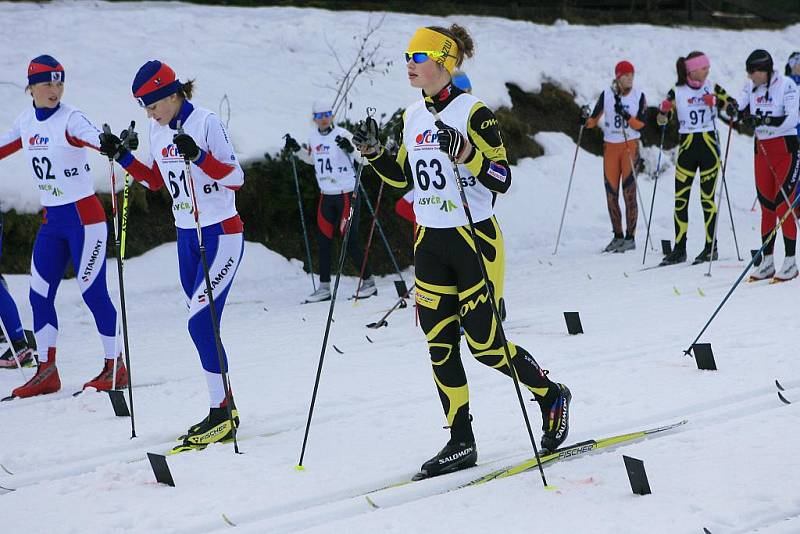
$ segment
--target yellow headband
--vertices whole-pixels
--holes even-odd
[[[416,30],[409,43],[408,48],[408,52],[430,51],[436,51],[441,52],[445,55],[432,59],[448,70],[451,74],[455,70],[458,52],[458,48],[454,40],[438,32],[427,28],[423,27]]]

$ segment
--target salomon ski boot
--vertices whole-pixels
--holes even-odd
[[[558,390],[557,394],[552,402],[546,402],[544,398],[540,403],[543,420],[543,435],[541,439],[541,443],[542,449],[546,452],[555,450],[566,440],[569,430],[569,407],[572,397],[569,388],[562,384],[556,384]]]

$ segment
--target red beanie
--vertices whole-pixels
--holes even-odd
[[[615,77],[618,78],[626,74],[632,74],[635,72],[634,67],[628,60],[624,60],[616,64],[615,70]]]

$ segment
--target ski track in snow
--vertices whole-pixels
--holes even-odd
[[[641,271],[645,228],[640,217],[637,250],[620,256],[599,254],[610,238],[600,159],[581,150],[558,256],[552,254],[575,144],[564,134],[538,133],[546,155],[514,167],[514,188],[498,200],[497,212],[506,240],[507,333],[574,392],[569,443],[689,419],[680,430],[544,469],[557,491],[543,491],[538,471],[441,495],[430,495],[446,478],[409,486],[394,501],[387,492],[377,511],[359,494],[409,477],[448,439],[423,338],[411,307],[394,312],[383,329],[365,329],[396,301],[391,275],[379,280],[379,295],[355,305],[344,298],[355,290],[355,278],[343,279],[332,332],[327,354],[303,472],[295,471],[329,303],[298,305],[312,289],[300,263],[249,242],[223,318],[223,339],[231,360],[231,380],[242,419],[240,456],[228,444],[169,458],[176,488],[156,485],[144,452],[164,452],[185,429],[206,414],[206,387],[195,350],[187,334],[173,242],[125,262],[133,380],[134,388],[138,439],[130,440],[130,419],[114,417],[107,395],[90,392],[70,397],[102,364],[100,341],[73,280],[63,281],[56,303],[60,321],[59,368],[64,389],[58,395],[0,403],[2,444],[0,486],[19,489],[2,495],[2,532],[188,532],[229,530],[222,513],[243,532],[638,532],[701,533],[798,532],[800,461],[796,454],[800,392],[795,340],[798,281],[777,285],[743,283],[700,341],[712,341],[719,372],[701,372],[684,352],[746,264],[737,260],[726,207],[720,212],[720,261],[706,278],[707,264]],[[145,58],[162,57],[181,74],[199,78],[198,102],[213,109],[224,92],[232,98],[231,135],[244,158],[276,149],[285,130],[302,137],[309,126],[306,110],[331,70],[324,39],[308,39],[309,32],[336,24],[327,37],[344,50],[368,20],[367,14],[277,8],[247,9],[152,3],[146,5],[58,2],[48,5],[0,4],[3,81],[23,71],[28,59],[45,51],[60,59],[68,68],[67,101],[85,109],[94,120],[120,126],[142,115],[127,92],[132,75]],[[453,17],[474,31],[479,55],[466,66],[478,94],[492,106],[507,103],[506,80],[534,90],[546,76],[576,91],[580,103],[593,101],[620,55],[631,59],[652,105],[673,82],[674,59],[695,39],[712,58],[712,76],[736,94],[743,80],[742,61],[757,41],[771,50],[779,62],[795,45],[797,30],[740,32],[686,28],[549,26],[477,17]],[[486,466],[531,455],[513,387],[507,379],[475,362],[463,345],[480,464]],[[749,210],[753,200],[752,140],[734,134],[727,176],[742,258],[759,245],[759,215]],[[371,104],[390,113],[415,98],[398,64],[357,92],[354,110]],[[18,157],[0,163],[2,207],[30,208],[36,201],[23,161]],[[653,243],[672,237],[673,154],[666,153],[654,212]],[[146,27],[137,46],[110,50],[102,86],[86,57],[102,35],[122,35]],[[380,36],[388,55],[401,51],[414,28],[438,19],[389,13]],[[632,496],[620,455],[644,459],[653,495]],[[1,85],[0,125],[10,123],[29,98],[13,87]],[[689,259],[703,247],[697,185],[690,201]],[[8,276],[26,326],[31,325],[26,276]],[[184,53],[168,52],[174,21],[194,45]],[[580,311],[585,335],[567,336],[562,311]],[[5,394],[22,380],[17,370],[0,372],[0,393]],[[287,66],[316,74],[276,86]],[[33,13],[52,24],[32,25],[23,43],[17,37]],[[643,197],[649,205],[655,181],[640,176]],[[773,379],[779,378],[792,405],[779,402]],[[116,295],[116,266],[108,265],[109,288]],[[270,90],[269,100],[252,98],[257,84]],[[526,402],[538,436],[538,406]],[[234,36],[214,22],[221,17],[238,30]],[[653,169],[658,151],[648,147],[643,155]],[[515,71],[507,71],[507,50],[515,49]],[[659,263],[661,254],[649,250],[647,266]]]

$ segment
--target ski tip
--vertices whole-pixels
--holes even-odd
[[[368,337],[370,336],[365,335],[366,339],[371,343],[373,343],[375,342]]]
[[[85,391],[82,389],[72,394],[73,397],[77,397],[83,393]]]
[[[788,405],[791,404],[791,401],[787,400],[783,395],[781,392],[779,392],[777,393],[779,398],[783,403]]]
[[[225,513],[222,513],[221,516],[225,523],[232,527],[236,527],[237,525],[229,519]]]
[[[0,492],[4,492],[8,493],[16,491],[17,490],[13,488],[9,488],[2,486],[0,486]]]
[[[4,402],[13,400],[17,397],[12,394],[12,395],[7,396],[0,399],[0,402]]]
[[[297,471],[305,471],[305,467],[302,465],[297,464],[294,468]]]
[[[775,383],[776,387],[781,391],[785,391],[785,389],[776,378]]]
[[[365,499],[370,506],[371,507],[374,509],[378,509],[381,507],[375,503],[368,495],[365,495]]]
[[[344,354],[344,352],[339,349],[339,348],[334,345],[332,345],[333,349],[338,353],[340,354]]]
[[[14,473],[9,470],[2,464],[0,464],[0,469],[9,475],[14,475]]]

